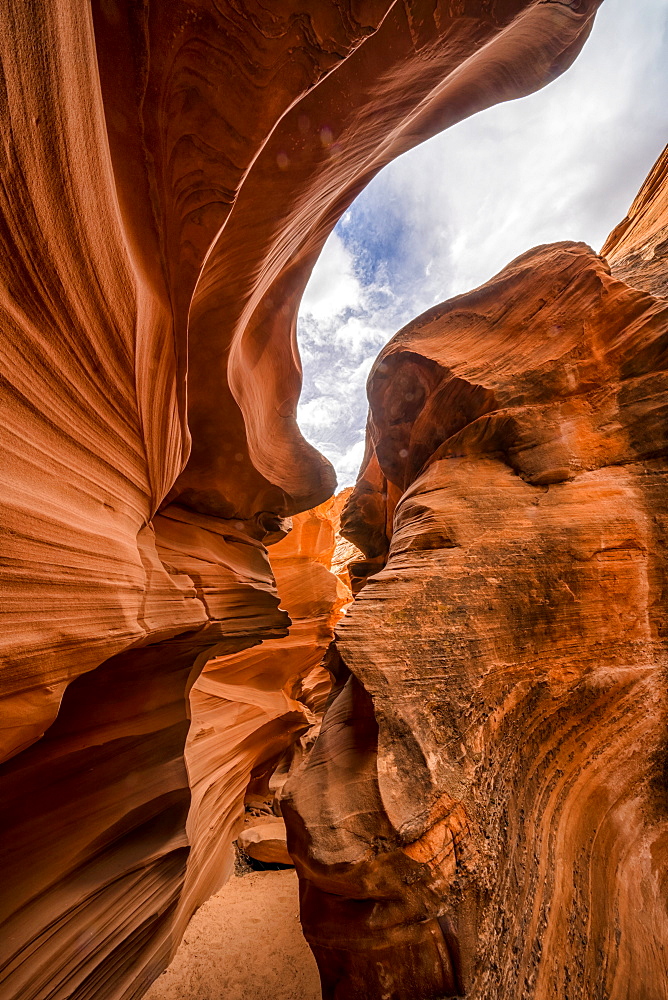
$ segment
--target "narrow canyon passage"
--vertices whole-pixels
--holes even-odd
[[[393,334],[370,368],[364,458],[354,487],[336,495],[333,467],[301,434],[295,416],[302,381],[295,318],[308,277],[329,233],[362,188],[393,158],[472,114],[534,91],[568,70],[591,33],[600,0],[320,0],[248,0],[95,0],[90,4],[8,0],[0,10],[0,332],[2,336],[2,669],[0,673],[0,1000],[172,1000],[194,995],[345,1000],[668,1000],[667,566],[668,536],[668,147],[600,252],[572,239],[527,249],[478,287],[436,304]],[[296,868],[233,876],[234,839],[257,865],[293,862]]]

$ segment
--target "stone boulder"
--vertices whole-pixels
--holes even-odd
[[[237,842],[240,848],[253,859],[268,864],[275,864],[292,865],[293,863],[287,849],[285,821],[278,816],[257,821],[245,827],[239,835]]]

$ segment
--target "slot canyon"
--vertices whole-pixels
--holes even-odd
[[[296,417],[301,385],[296,315],[313,266],[337,221],[381,168],[418,144],[486,108],[533,93],[569,69],[586,43],[600,0],[7,0],[0,8],[2,437],[2,669],[0,673],[0,1000],[139,1000],[168,966],[193,915],[232,875],[235,842],[256,803],[267,827],[285,827],[289,858],[299,879],[301,923],[329,1000],[668,1000],[668,146],[601,249],[571,240],[530,248],[483,284],[427,310],[390,338],[370,370],[365,454],[356,485],[338,493],[332,465],[301,435]]]

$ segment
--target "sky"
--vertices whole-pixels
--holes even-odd
[[[591,35],[576,62],[564,75],[535,94],[485,110],[400,157],[378,174],[342,217],[318,259],[302,301],[297,327],[304,379],[297,417],[303,434],[334,464],[340,488],[354,483],[363,454],[367,404],[365,386],[370,367],[383,345],[405,324],[431,306],[484,283],[519,254],[541,243],[581,239],[598,251],[612,228],[621,220],[668,137],[668,0],[604,0]]]

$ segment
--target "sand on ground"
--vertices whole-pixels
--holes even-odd
[[[298,880],[294,870],[256,872],[232,877],[222,890],[201,906],[189,924],[183,940],[170,966],[145,995],[145,1000],[321,1000],[320,982],[315,961],[302,934],[298,913]]]

